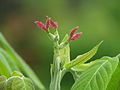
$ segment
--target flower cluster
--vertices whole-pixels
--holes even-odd
[[[47,19],[45,24],[43,24],[43,23],[39,21],[35,21],[35,24],[37,24],[37,26],[43,30],[46,30],[44,31],[49,32],[49,30],[48,30],[50,26],[55,27],[53,28],[58,28],[58,26],[57,22],[55,22],[50,18],[47,16],[46,15]],[[78,29],[80,27],[75,27],[75,28],[71,30],[69,38],[69,40],[74,40],[77,39],[80,35],[81,37],[82,32],[78,33],[75,34],[75,33]]]
[[[58,26],[57,22],[55,22],[50,18],[47,16],[46,15],[47,18],[45,26],[42,22],[36,21],[35,20],[35,24],[37,24],[40,29],[41,27],[41,29],[46,31],[47,32],[48,32],[48,28],[51,26],[53,26],[55,28],[59,27]]]

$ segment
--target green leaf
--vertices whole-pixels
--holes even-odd
[[[13,60],[13,59],[4,49],[0,48],[0,53],[3,55],[10,67],[13,72],[16,71],[20,71],[18,67],[14,61]]]
[[[66,34],[62,41],[62,42],[66,42],[69,38],[69,36],[70,35]]]
[[[21,71],[31,78],[37,87],[40,87],[38,88],[43,90],[44,88],[43,84],[41,82],[34,72],[33,71],[29,66],[27,63],[26,65],[26,63],[14,50],[9,44],[0,32],[0,44],[3,49],[11,56],[16,64],[20,69]]]
[[[99,59],[97,59],[88,63],[80,64],[80,63],[71,68],[73,71],[83,71],[89,67],[96,62],[100,60],[106,60],[111,59],[111,57],[105,56]]]
[[[69,42],[64,48],[60,49],[59,53],[60,51],[60,55],[61,63],[62,66],[67,63],[70,62],[70,53]],[[69,37],[68,34],[66,34],[63,40],[62,41],[62,42],[66,42],[67,41]]]
[[[0,76],[0,90],[7,90],[6,86],[6,82],[7,78],[6,76]]]
[[[115,70],[117,66],[119,61],[118,57],[116,57],[106,60],[102,60],[98,61],[85,70],[80,76],[79,79],[77,79],[72,87],[72,89],[70,90],[106,90],[108,84],[111,78],[111,77]]]
[[[73,71],[83,71],[89,67],[97,61],[99,60],[94,60],[96,61],[91,61],[90,63],[80,64],[78,64],[71,68]]]
[[[88,63],[82,64],[78,64],[71,68],[71,72],[74,78],[74,80],[78,79],[83,72],[92,65],[96,62],[102,60],[106,60],[111,59],[111,57],[105,56],[99,59],[97,59]]]
[[[34,86],[31,80],[27,78],[23,77],[15,76],[10,77],[7,81],[7,90],[35,90]]]
[[[97,60],[107,60],[112,58],[108,56],[104,56],[101,58]]]
[[[5,57],[0,53],[0,75],[4,75],[8,77],[10,76],[12,72],[11,68],[8,63]]]
[[[82,64],[89,60],[91,58],[95,55],[99,47],[102,43],[104,41],[102,41],[97,45],[93,48],[93,49],[86,53],[82,55],[77,56],[77,58],[76,58],[69,63],[65,64],[64,67],[66,68],[70,68],[78,64]]]
[[[120,62],[119,63],[114,73],[113,74],[109,83],[106,90],[120,90]],[[120,57],[119,60],[120,61]]]

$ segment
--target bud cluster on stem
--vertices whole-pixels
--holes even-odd
[[[69,41],[77,39],[82,33],[83,32],[77,33],[75,35],[75,33],[78,29],[80,27],[75,27],[75,28],[71,30],[69,37],[66,41],[59,43],[60,39],[59,38],[59,34],[57,28],[58,28],[58,24],[52,20],[52,19],[47,16],[46,24],[41,23],[43,22],[35,21],[35,25],[36,23],[38,27],[47,32],[49,38],[53,41],[54,45],[54,51],[53,64],[51,64],[51,70],[50,68],[51,76],[50,90],[60,90],[60,84],[62,77],[64,73],[64,71],[62,67],[61,68],[61,63],[60,50],[66,47],[69,43]],[[52,34],[49,30],[50,25],[51,26],[55,28],[55,32],[53,33]]]

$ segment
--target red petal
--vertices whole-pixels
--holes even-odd
[[[35,24],[39,25],[37,26],[41,28],[45,26],[44,25],[42,22],[36,21],[35,20]]]
[[[54,22],[54,21],[50,19],[50,24],[55,28],[59,27],[58,26],[57,22]]]
[[[82,32],[78,33],[77,33],[70,38],[70,40],[74,40],[77,39],[80,35],[81,37]]]
[[[78,31],[79,26],[75,27],[75,28],[71,30],[70,35],[70,39],[74,34],[77,29]]]
[[[42,22],[36,21],[35,20],[35,25],[36,23],[38,27],[48,32],[47,28],[45,26]]]

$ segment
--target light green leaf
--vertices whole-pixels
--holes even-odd
[[[9,44],[0,32],[0,45],[13,59],[16,64],[20,69],[20,70],[33,80],[33,81],[38,88],[39,86],[39,89],[44,90],[44,86],[43,85],[39,79],[33,71],[29,66],[27,63],[26,65],[26,63],[14,50]]]
[[[120,90],[120,62],[119,63],[114,73],[113,74],[109,83],[106,90]],[[119,61],[120,61],[120,57],[119,56]]]
[[[95,55],[99,47],[102,43],[104,41],[102,41],[97,45],[96,45],[93,49],[86,53],[82,55],[77,56],[77,58],[76,58],[69,63],[65,64],[64,67],[65,68],[70,68],[78,64],[82,64],[89,60],[91,58]]]
[[[111,59],[111,57],[105,56],[99,59],[97,59],[88,63],[80,64],[80,63],[71,68],[73,71],[83,71],[89,67],[96,62],[100,60],[106,60]]]
[[[60,49],[59,53],[60,51],[60,55],[61,63],[62,66],[67,63],[70,62],[70,53],[69,42],[64,48]],[[68,34],[66,34],[63,40],[62,41],[62,42],[66,42],[67,41],[69,37]]]
[[[23,77],[15,76],[10,77],[7,81],[7,90],[35,90],[34,86],[31,80],[27,78]]]
[[[111,77],[117,66],[119,61],[118,57],[114,57],[114,58],[107,60],[102,60],[98,61],[85,70],[80,76],[79,79],[77,79],[72,87],[72,89],[70,90],[106,90],[108,84],[111,78]]]
[[[5,57],[0,53],[0,75],[4,75],[8,77],[10,76],[12,72],[11,68],[8,63]]]
[[[88,63],[80,64],[78,64],[71,68],[71,72],[74,78],[74,80],[77,80],[84,71],[96,62],[102,60],[106,60],[111,59],[111,57],[105,56],[99,59],[97,59]]]
[[[7,78],[6,76],[0,76],[0,90],[7,90],[6,86],[6,82]]]
[[[15,71],[20,71],[18,67],[13,60],[13,59],[4,49],[0,48],[0,52],[4,57],[9,65],[13,73]]]
[[[93,61],[89,63],[82,64],[78,64],[71,68],[73,71],[83,71],[89,67],[97,61],[96,59],[95,61]]]
[[[107,60],[112,58],[108,56],[104,56],[101,58],[97,60]]]

